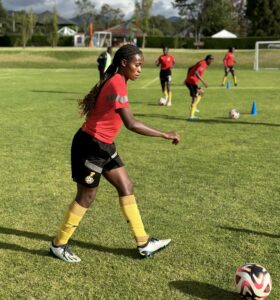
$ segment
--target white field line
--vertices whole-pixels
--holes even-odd
[[[155,78],[142,86],[141,88],[140,86],[140,89],[144,89],[148,87],[148,86],[152,84],[158,80],[159,80],[159,77],[157,77]]]
[[[278,87],[271,87],[263,86],[265,87],[257,86],[241,86],[243,87],[237,86],[239,87],[233,87],[232,90],[280,90],[280,86]],[[227,90],[227,88],[225,87],[208,87],[207,89],[203,87],[201,88],[205,91],[210,90]],[[187,88],[188,87],[182,86],[183,87],[177,86],[172,86],[171,84],[171,89],[174,90],[179,90],[183,89],[186,90]],[[149,82],[149,83],[137,89],[143,89],[149,86],[152,82]],[[149,89],[156,90],[159,88],[157,87],[149,87]]]

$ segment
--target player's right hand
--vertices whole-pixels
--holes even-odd
[[[177,145],[180,141],[180,137],[178,133],[171,131],[173,132],[166,132],[164,138],[167,139],[172,140],[172,144]]]

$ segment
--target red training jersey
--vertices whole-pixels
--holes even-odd
[[[119,109],[124,108],[128,108],[129,106],[127,89],[127,85],[124,77],[117,73],[113,77],[108,80],[102,88],[100,93],[92,110],[87,117],[86,120],[82,126],[82,129],[95,138],[103,142],[108,144],[112,144],[121,127],[123,123],[121,118],[117,111]]]
[[[228,51],[225,56],[223,60],[225,68],[226,67],[231,67],[233,66],[235,61],[234,56],[234,54],[233,53]]]
[[[196,70],[201,78],[202,77],[207,67],[207,64],[205,60],[201,60],[198,62],[193,66],[189,69],[187,76],[184,83],[193,84],[197,85],[199,81],[199,79],[195,73],[196,73]]]
[[[175,63],[175,60],[173,56],[171,55],[161,55],[158,59],[158,63],[160,66],[161,70],[164,70],[171,69]]]

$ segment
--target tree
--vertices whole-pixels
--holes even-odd
[[[82,17],[83,21],[83,25],[82,26],[84,33],[87,33],[88,31],[89,24],[91,20],[95,14],[95,8],[94,4],[92,4],[90,0],[76,0],[75,3],[77,5],[79,12],[79,16]]]
[[[192,25],[195,37],[199,42],[199,37],[202,32],[205,35],[210,35],[224,28],[231,30],[236,29],[237,25],[237,19],[233,17],[235,16],[235,11],[233,5],[234,0],[175,0],[172,3],[175,8],[178,8],[179,15],[188,20]]]
[[[0,0],[0,34],[1,34],[5,33],[7,26],[8,19],[7,17],[7,13],[5,9],[2,4],[2,0]]]
[[[235,12],[231,2],[228,0],[208,0],[203,2],[202,9],[203,13],[201,15],[201,22],[203,27],[202,31],[204,35],[208,36],[213,34],[222,29],[225,28],[229,30],[235,31],[237,25],[237,21],[234,17]]]
[[[27,44],[27,43],[31,38],[33,34],[34,28],[36,24],[36,17],[33,13],[31,9],[28,14],[24,11],[20,12],[19,15],[20,28],[21,36],[21,43],[23,48],[25,48]]]
[[[149,27],[148,34],[154,36],[172,36],[174,33],[174,28],[171,22],[163,16],[159,15],[157,16],[151,16],[149,22],[150,26]]]
[[[172,2],[173,7],[178,9],[179,15],[184,19],[186,19],[193,28],[195,38],[198,40],[202,29],[202,10],[204,2],[203,0],[174,0],[174,2]]]
[[[238,32],[240,36],[246,36],[247,34],[247,21],[245,13],[246,11],[246,7],[247,1],[245,0],[231,0],[232,6],[235,12],[235,14],[234,18],[236,21],[238,25],[237,32]]]
[[[136,26],[137,26],[142,29],[143,34],[143,38],[142,47],[145,48],[146,38],[147,34],[149,30],[149,25],[150,11],[152,7],[153,3],[153,0],[141,0],[140,2],[137,0],[135,0],[135,4],[133,20],[134,20]]]
[[[257,36],[280,36],[280,0],[247,0],[247,4],[246,15],[249,20],[249,34]]]
[[[48,39],[52,47],[56,47],[59,39],[59,36],[57,32],[58,31],[58,27],[57,12],[55,7],[54,6],[53,11],[51,17],[47,20],[46,21],[46,26],[48,37]]]
[[[105,4],[103,6],[102,4],[101,10],[99,16],[97,16],[101,23],[103,24],[103,28],[108,28],[114,26],[123,22],[124,18],[124,14],[119,8],[115,9],[110,6],[111,5]]]

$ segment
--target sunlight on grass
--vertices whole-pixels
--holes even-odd
[[[137,259],[134,242],[120,211],[116,192],[104,179],[99,189],[97,199],[86,215],[70,243],[83,261],[79,264],[66,264],[49,256],[48,249],[51,240],[60,225],[66,208],[75,195],[75,184],[71,182],[70,167],[70,148],[72,137],[83,121],[78,114],[77,99],[86,94],[98,78],[97,68],[42,69],[36,68],[25,69],[13,68],[2,69],[1,76],[1,175],[0,180],[2,193],[0,235],[0,298],[7,299],[213,299],[218,300],[238,299],[233,292],[233,274],[240,264],[254,262],[264,265],[270,272],[273,282],[272,299],[279,299],[279,208],[279,119],[280,105],[278,93],[278,77],[274,71],[258,72],[237,68],[239,85],[230,89],[219,87],[224,68],[210,67],[204,75],[210,86],[200,104],[200,122],[192,123],[187,121],[190,103],[188,92],[182,84],[187,66],[173,70],[173,107],[158,107],[157,102],[161,95],[159,82],[153,79],[159,74],[156,68],[145,68],[139,82],[129,82],[129,96],[133,112],[137,118],[156,128],[179,131],[181,142],[177,147],[164,140],[140,136],[122,129],[116,140],[118,150],[134,183],[135,192],[147,231],[158,238],[172,238],[172,244],[163,252],[148,260]],[[235,107],[242,113],[239,120],[228,120],[228,111]],[[258,116],[250,115],[253,99],[257,104]]]

